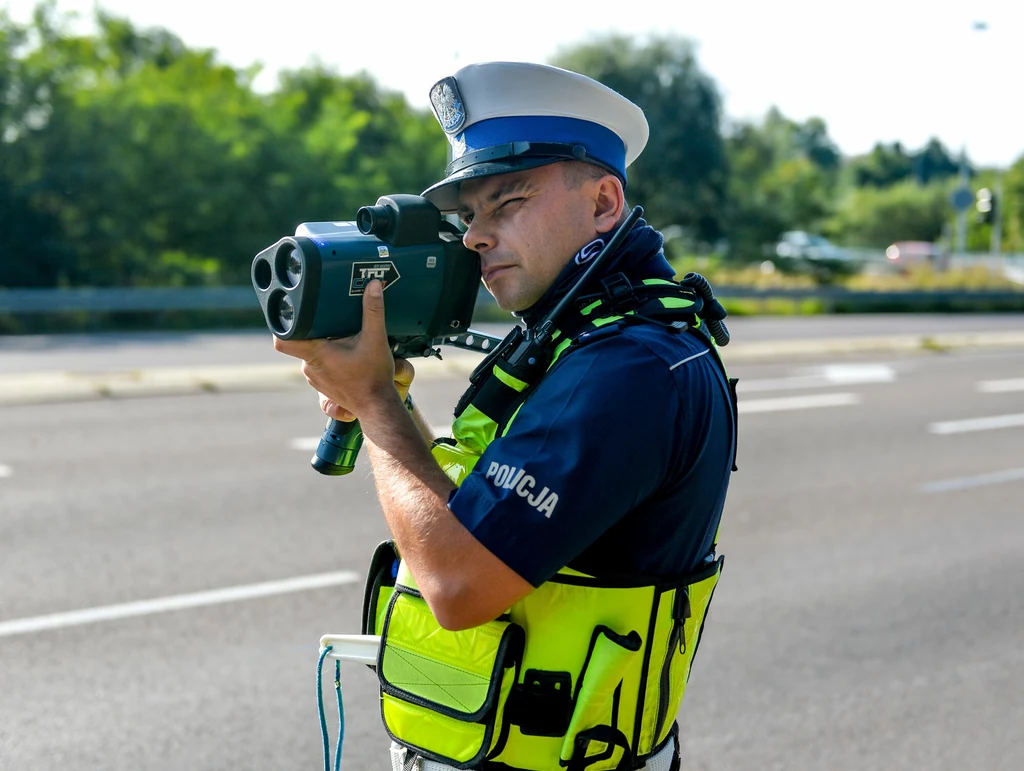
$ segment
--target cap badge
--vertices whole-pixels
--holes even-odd
[[[459,131],[466,122],[466,114],[461,95],[455,77],[446,77],[434,85],[430,92],[430,100],[435,114],[444,131],[449,134],[453,134]]]

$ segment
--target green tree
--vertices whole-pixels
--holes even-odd
[[[923,186],[911,181],[905,181],[884,188],[864,187],[852,189],[841,203],[830,224],[830,230],[845,242],[866,247],[884,248],[894,242],[903,240],[934,242],[940,240],[953,212],[949,202],[950,186],[937,184]]]
[[[938,139],[932,138],[923,148],[912,156],[913,174],[917,181],[922,184],[927,184],[931,182],[945,180],[958,175],[960,170],[960,163],[952,157]]]
[[[1003,247],[1004,251],[1019,253],[1024,251],[1024,154],[1006,171],[1003,180],[1003,187],[1001,205],[1003,220]]]
[[[913,173],[914,160],[905,150],[901,142],[895,142],[890,145],[880,142],[875,144],[871,152],[866,155],[853,158],[848,164],[854,185],[858,187],[886,187],[910,178]]]
[[[885,187],[911,178],[923,185],[948,179],[959,174],[960,164],[946,149],[938,139],[932,137],[920,151],[908,152],[900,142],[889,144],[877,142],[870,153],[851,159],[848,165],[853,184],[859,186]]]
[[[760,259],[784,230],[818,230],[831,213],[842,157],[828,135],[825,123],[818,117],[802,123],[791,121],[773,107],[760,123],[737,122],[727,133],[726,146],[730,172],[727,226],[731,256],[742,259]]]
[[[663,226],[678,225],[693,242],[713,242],[723,234],[722,208],[726,198],[727,168],[721,129],[721,103],[715,82],[700,69],[691,42],[675,37],[656,37],[641,45],[622,35],[612,35],[559,51],[551,63],[588,75],[618,91],[644,110],[650,126],[650,140],[645,150],[629,170],[629,198],[644,206],[649,220]]]
[[[107,285],[247,283],[252,256],[303,221],[353,219],[357,208],[387,193],[423,190],[444,167],[445,143],[428,112],[412,110],[401,96],[380,90],[367,75],[346,79],[318,67],[285,75],[277,92],[263,97],[251,88],[257,67],[240,70],[220,64],[211,50],[192,50],[165,30],[137,30],[126,21],[99,12],[95,35],[75,35],[51,2],[38,7],[32,24],[22,28],[0,15],[0,249],[16,267],[2,278],[7,285]]]
[[[3,282],[15,285],[40,286],[53,285],[59,272],[64,255],[62,240],[53,236],[59,229],[53,218],[35,209],[32,198],[40,192],[40,184],[29,171],[29,165],[18,149],[17,140],[30,132],[45,117],[43,106],[37,99],[37,88],[41,91],[44,85],[30,82],[20,55],[29,42],[29,28],[14,23],[6,12],[0,10],[0,262],[5,268]]]

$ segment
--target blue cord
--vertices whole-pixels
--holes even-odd
[[[324,760],[324,771],[330,771],[330,742],[327,728],[325,711],[322,692],[322,667],[324,659],[334,646],[326,646],[321,653],[318,661],[317,682],[318,710],[323,744]],[[339,771],[341,762],[342,750],[345,728],[340,672],[340,660],[335,661],[335,685],[339,718],[339,735],[335,754],[334,771]]]
[[[339,771],[341,762],[343,740],[345,731],[344,712],[342,700],[342,695],[340,675],[340,661],[336,659],[335,666],[335,683],[337,698],[337,703],[339,718],[339,732],[338,743],[336,749],[334,771]]]
[[[330,771],[330,766],[329,762],[330,756],[330,744],[326,721],[322,691],[322,665],[325,658],[332,649],[332,646],[326,646],[321,652],[318,660],[317,681],[318,712],[319,716],[323,745],[324,761],[324,771]],[[339,752],[340,750],[340,738],[339,740]]]

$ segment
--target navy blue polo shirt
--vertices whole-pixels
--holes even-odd
[[[538,587],[564,566],[601,576],[675,577],[697,569],[713,545],[725,499],[733,461],[734,427],[726,377],[705,343],[690,332],[673,332],[653,324],[626,325],[623,331],[566,353],[527,399],[506,434],[490,444],[471,473],[449,499],[449,509],[484,546],[531,584]]]

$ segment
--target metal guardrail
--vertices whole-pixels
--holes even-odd
[[[222,310],[249,309],[260,311],[259,301],[251,287],[228,286],[224,287],[96,288],[52,289],[18,288],[14,289],[0,289],[0,312],[19,314],[50,313],[81,311],[106,312],[188,310]]]
[[[0,289],[0,313],[20,315],[71,312],[150,312],[192,310],[220,311],[225,310],[250,310],[259,313],[259,303],[251,287],[245,286],[221,287],[155,288]],[[741,286],[715,286],[715,295],[722,299],[757,299],[819,300],[830,306],[840,302],[867,307],[879,303],[945,302],[970,300],[982,303],[1007,303],[1024,302],[1024,286],[1021,291],[957,290],[927,291],[854,291],[831,287],[791,289],[764,289]],[[493,297],[481,290],[479,304],[493,304]]]

